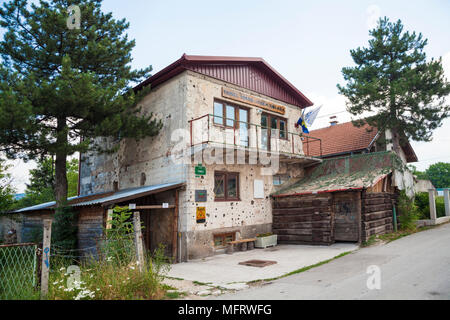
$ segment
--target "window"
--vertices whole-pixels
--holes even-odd
[[[235,234],[233,233],[229,234],[224,234],[214,235],[214,246],[217,247],[224,247],[228,244],[227,243],[235,240]]]
[[[239,173],[220,172],[216,172],[215,175],[214,189],[215,197],[215,201],[239,201]]]
[[[279,186],[283,184],[289,180],[290,178],[289,176],[285,175],[274,175],[273,178],[273,185],[275,186]]]
[[[261,124],[262,128],[267,128],[269,123],[270,125],[270,132],[271,136],[276,138],[277,137],[281,139],[288,139],[287,122],[287,120],[283,118],[272,115],[267,114],[263,114],[261,120]]]
[[[225,125],[226,127],[237,128],[241,127],[244,124],[240,124],[240,122],[248,122],[248,109],[224,102],[214,101],[214,124],[221,125]]]

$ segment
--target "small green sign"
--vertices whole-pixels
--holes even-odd
[[[195,167],[195,175],[198,176],[202,176],[206,175],[206,167],[205,167],[201,165],[197,165],[199,166]]]

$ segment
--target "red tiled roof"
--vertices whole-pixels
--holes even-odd
[[[378,129],[366,125],[358,128],[351,122],[344,123],[325,128],[311,131],[309,136],[323,140],[322,141],[322,156],[333,155],[337,155],[343,153],[348,153],[362,150],[368,148],[375,138],[378,132]],[[309,154],[313,156],[320,156],[320,151],[319,144],[311,142]]]

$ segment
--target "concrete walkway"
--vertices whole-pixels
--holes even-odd
[[[245,283],[252,281],[276,278],[305,267],[313,265],[336,257],[343,253],[359,249],[356,244],[341,243],[330,246],[283,245],[278,246],[274,248],[260,249],[244,252],[236,252],[232,255],[222,254],[200,260],[195,260],[184,263],[173,265],[168,275],[170,277],[211,284],[214,286],[223,287],[228,284]],[[238,264],[248,260],[261,260],[276,261],[277,264],[262,268],[243,266]]]

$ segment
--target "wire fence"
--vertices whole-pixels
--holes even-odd
[[[0,300],[25,300],[32,299],[38,294],[39,254],[39,249],[37,244],[17,244],[15,245],[0,245]]]

